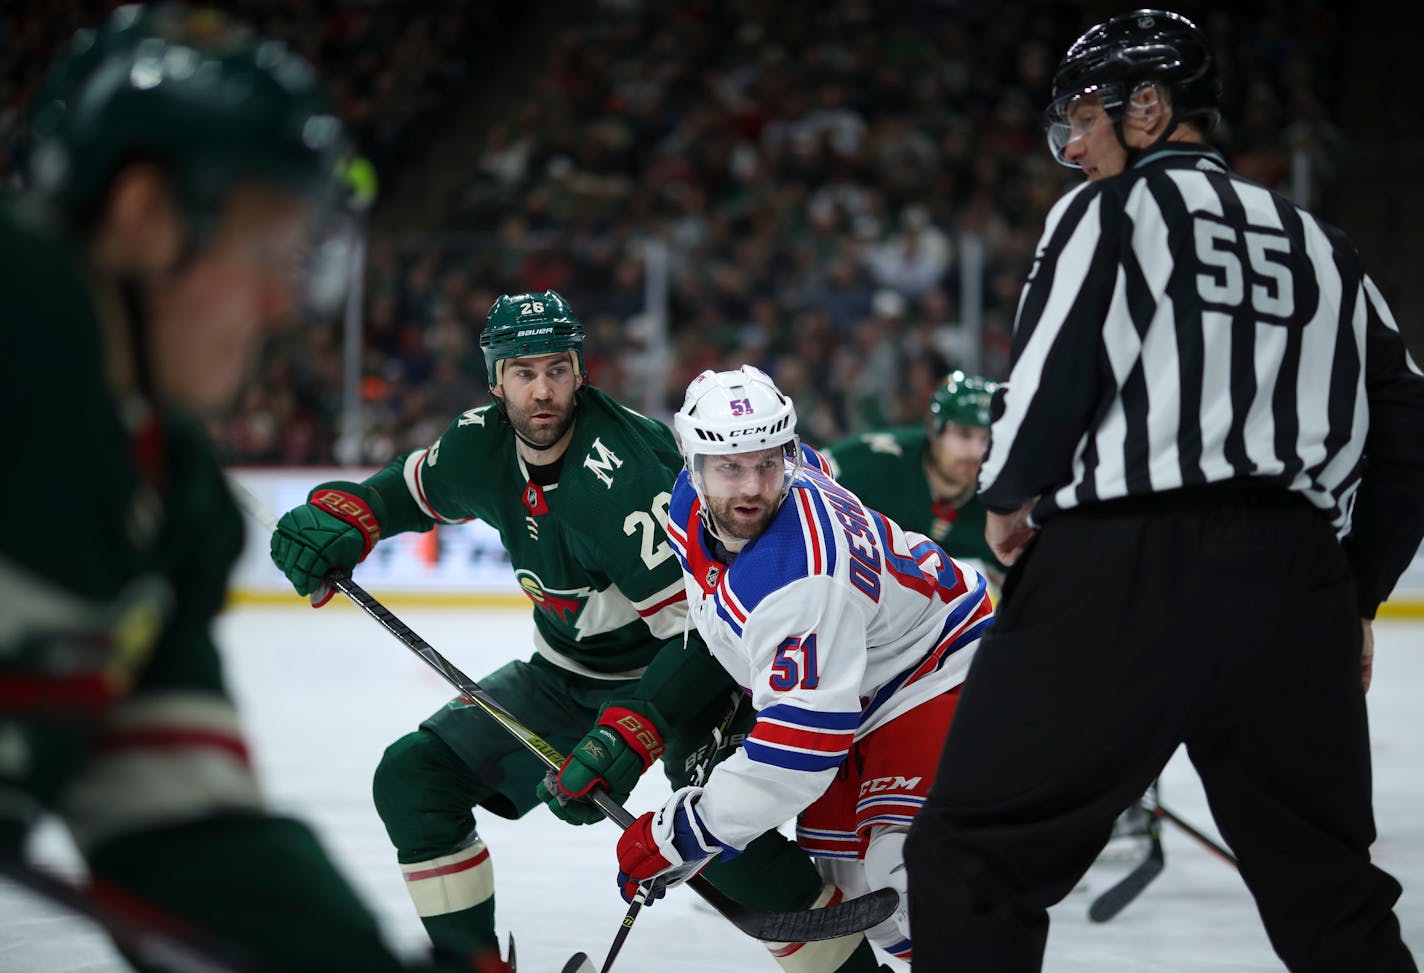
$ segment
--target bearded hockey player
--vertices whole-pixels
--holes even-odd
[[[682,567],[693,621],[715,658],[751,695],[759,716],[742,749],[714,769],[705,786],[680,789],[659,812],[644,814],[621,838],[617,856],[625,881],[642,882],[689,863],[735,860],[755,835],[795,817],[798,841],[847,895],[891,886],[901,893],[902,909],[867,935],[885,951],[907,960],[911,955],[901,849],[907,828],[928,790],[966,670],[982,633],[993,623],[985,578],[950,558],[926,536],[905,530],[828,477],[822,457],[798,443],[794,406],[765,373],[745,365],[739,371],[704,372],[692,383],[675,421],[685,464],[673,493],[668,531]]]
[[[272,538],[272,557],[302,595],[319,589],[330,572],[353,569],[383,537],[480,518],[498,530],[523,589],[533,603],[534,653],[479,680],[481,686],[569,757],[551,795],[541,765],[477,707],[458,697],[387,749],[374,777],[374,802],[390,836],[412,901],[435,945],[451,952],[479,951],[497,969],[493,859],[477,829],[473,808],[517,820],[542,801],[574,824],[601,820],[601,812],[580,798],[599,785],[623,802],[643,772],[660,758],[675,787],[687,781],[686,767],[725,712],[733,683],[696,638],[684,649],[687,603],[678,565],[662,531],[680,458],[669,429],[619,404],[585,380],[584,327],[559,293],[502,295],[490,309],[481,340],[493,402],[457,417],[434,445],[399,458],[364,482],[327,482],[312,489],[308,503],[283,515]],[[824,903],[822,879],[805,854],[771,827],[741,861],[707,873],[720,889],[748,906],[793,911]],[[840,956],[800,970],[852,972]],[[779,949],[817,957],[828,947],[819,943],[798,951],[793,943]]]
[[[991,399],[998,385],[983,378],[954,370],[936,387],[923,425],[863,432],[824,450],[835,479],[870,506],[907,528],[927,535],[954,558],[971,561],[998,583],[1005,570],[990,550],[984,536],[986,513],[975,497],[979,469],[988,444]]]

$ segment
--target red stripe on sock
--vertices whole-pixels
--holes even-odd
[[[473,868],[487,861],[489,857],[488,849],[484,849],[476,856],[467,860],[446,865],[433,867],[415,872],[407,872],[404,879],[408,882],[433,878],[456,873]]]

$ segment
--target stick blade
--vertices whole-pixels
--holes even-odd
[[[1140,895],[1145,888],[1161,874],[1166,864],[1160,841],[1155,838],[1148,857],[1114,885],[1106,890],[1091,903],[1088,912],[1089,919],[1098,923],[1109,921]]]
[[[562,967],[561,973],[597,973],[589,957],[583,952],[577,952]]]
[[[866,930],[889,918],[899,905],[899,894],[893,889],[885,888],[837,904],[810,910],[787,912],[759,912],[743,916],[729,916],[746,934],[765,942],[808,942],[839,938]]]

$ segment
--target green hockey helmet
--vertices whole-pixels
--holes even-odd
[[[117,8],[99,28],[80,31],[51,70],[33,103],[26,171],[30,188],[73,224],[82,226],[101,203],[115,173],[128,162],[146,159],[162,166],[172,180],[196,242],[212,233],[229,192],[240,182],[271,186],[313,202],[324,211],[343,203],[346,139],[343,126],[331,110],[310,64],[279,42],[262,38],[220,12],[172,5],[150,6],[135,4]]]
[[[548,290],[541,293],[524,293],[500,296],[490,308],[480,340],[490,387],[501,385],[500,361],[511,358],[541,356],[572,350],[581,377],[587,376],[582,348],[585,334],[583,325],[574,315],[567,302],[555,291]]]
[[[938,436],[949,423],[973,427],[988,428],[991,424],[991,400],[999,384],[981,377],[966,375],[961,369],[951,372],[932,395],[929,411],[928,422],[932,434]]]

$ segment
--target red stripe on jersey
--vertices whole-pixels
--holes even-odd
[[[947,634],[904,684],[907,686],[921,678],[937,670],[941,661],[954,641],[966,630],[993,613],[992,601],[985,594],[976,609],[956,628]]]
[[[243,740],[231,733],[187,727],[118,730],[106,733],[103,738],[101,748],[106,751],[139,749],[158,750],[189,748],[206,748],[226,751],[244,764],[250,763],[248,749]]]
[[[488,849],[484,849],[474,857],[462,861],[412,872],[405,873],[404,877],[406,881],[410,882],[439,877],[464,871],[478,866],[489,859]]]
[[[436,511],[426,495],[423,485],[422,472],[426,458],[429,454],[431,448],[427,447],[423,452],[420,461],[416,464],[414,480],[419,501],[423,508],[429,511],[434,518],[443,523],[454,524],[466,523],[477,518],[471,517],[452,519],[448,518]]]
[[[115,684],[106,676],[98,673],[87,673],[61,678],[8,675],[0,679],[0,707],[19,710],[33,710],[52,709],[56,710],[83,709],[105,706],[114,702],[118,695]]]
[[[738,603],[727,582],[728,572],[724,569],[721,573],[716,587],[721,601],[728,609],[738,622],[745,624],[747,618],[747,614]]]
[[[694,498],[691,505],[687,523],[686,539],[682,541],[689,571],[706,596],[714,593],[719,581],[726,576],[726,566],[708,557],[698,537],[699,514],[701,505],[700,499]],[[669,536],[676,540],[676,536],[670,532]]]
[[[823,569],[823,544],[816,517],[809,498],[804,490],[796,490],[797,503],[801,508],[802,516],[811,544],[813,555],[812,574],[817,575],[821,574]]]
[[[848,751],[853,741],[854,730],[834,731],[798,727],[762,720],[755,724],[751,737],[760,742],[824,754],[842,754]]]
[[[650,607],[636,609],[637,613],[642,617],[648,617],[656,614],[663,609],[680,601],[685,601],[687,597],[685,587],[673,595]]]

